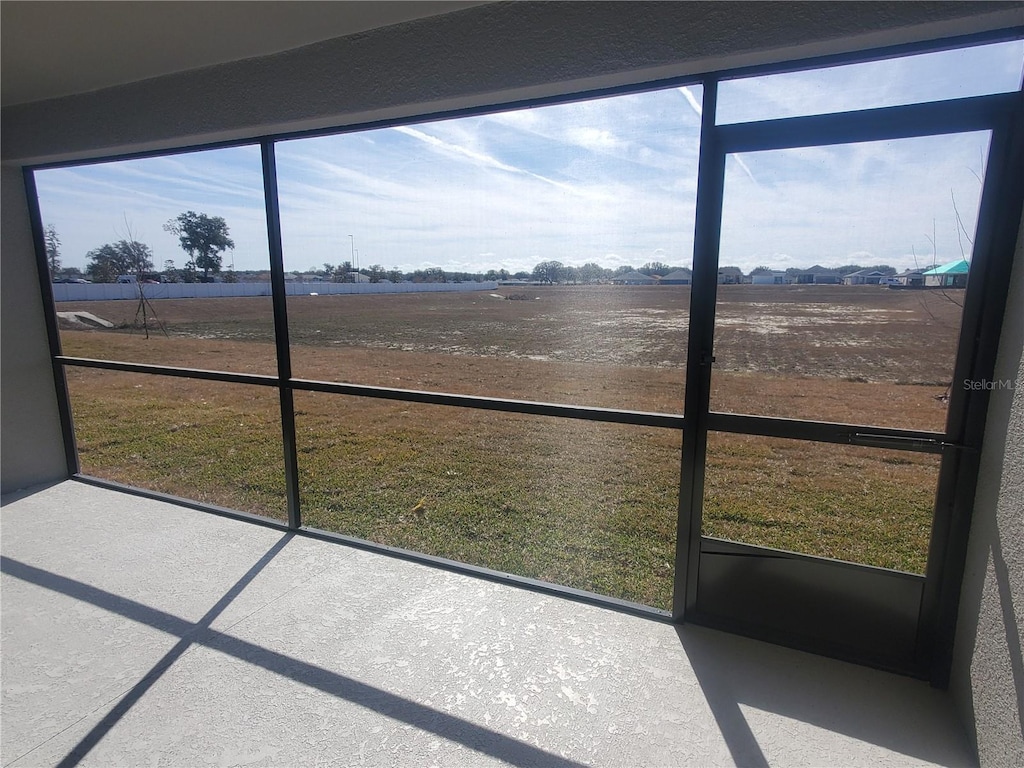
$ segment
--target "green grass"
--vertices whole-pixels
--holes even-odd
[[[152,490],[286,520],[283,460],[280,445],[280,420],[276,393],[262,388],[233,386],[228,394],[222,385],[196,381],[177,381],[173,390],[168,381],[145,376],[71,369],[68,375],[80,462],[85,473]]]
[[[636,431],[616,426],[578,423],[564,424],[555,419],[460,411],[439,406],[403,406],[329,397],[303,396],[297,420],[304,520],[307,524],[378,542],[667,608],[670,603],[678,465],[678,437],[665,431],[638,450]],[[676,468],[653,481],[641,465],[649,463]]]
[[[713,435],[709,438],[703,534],[718,537],[877,566],[921,573],[925,568],[939,464],[935,455],[813,443],[813,450],[801,441],[737,435]]]

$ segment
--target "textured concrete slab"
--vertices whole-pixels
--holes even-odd
[[[564,766],[965,765],[972,760],[947,696],[915,681],[703,629],[679,628],[69,481],[4,502],[0,515],[2,554],[2,762],[3,766],[84,765],[541,765]]]

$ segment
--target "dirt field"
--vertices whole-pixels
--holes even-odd
[[[438,293],[355,296],[292,297],[288,304],[294,375],[306,378],[602,406],[681,412],[687,346],[689,287],[557,287],[502,289],[498,294],[526,296],[524,301],[500,300],[487,293]],[[958,297],[933,292],[895,291],[872,287],[720,286],[712,402],[714,410],[942,430],[946,412],[940,400],[950,382],[959,325]],[[142,339],[138,331],[63,333],[65,353],[235,371],[276,373],[269,298],[161,300],[152,305],[171,338]],[[59,308],[88,310],[125,328],[135,320],[136,301],[66,303]]]
[[[306,524],[664,607],[669,603],[679,469],[679,434],[672,432],[298,392],[296,400],[304,517]],[[288,302],[294,373],[305,378],[677,413],[682,411],[689,288],[559,287],[501,290],[501,295],[526,294],[525,300],[506,300],[483,293],[294,297]],[[712,403],[714,410],[942,430],[960,308],[939,293],[843,287],[721,286],[719,297]],[[933,456],[729,435],[711,436],[704,529],[707,534],[912,571],[923,570],[938,468]],[[276,395],[258,388],[70,368],[69,375],[83,468],[91,474],[272,516],[283,516],[284,502]],[[61,331],[65,354],[244,372],[275,373],[270,301],[264,299],[164,300],[152,304],[168,333],[144,338],[138,330]],[[136,302],[90,302],[58,307],[90,311],[123,327],[134,321]]]

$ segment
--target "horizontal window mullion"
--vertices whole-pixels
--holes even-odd
[[[276,376],[255,374],[249,374],[203,369],[196,369],[148,364],[75,357],[61,355],[54,358],[57,362],[67,366],[82,367],[183,378],[196,379],[262,386],[280,386],[281,382]]]
[[[772,62],[733,68],[712,73],[722,81],[740,80],[755,77],[802,72],[888,60],[895,60],[904,57],[948,51],[977,46],[1017,40],[1024,34],[1024,26],[1014,26],[1001,29],[991,30],[948,38],[929,39],[869,49],[828,54],[779,62]]]
[[[794,419],[711,412],[708,416],[708,429],[714,431],[862,446],[931,453],[941,453],[954,446],[947,441],[943,433],[851,424],[810,421]]]
[[[273,387],[284,387],[294,390],[318,392],[487,410],[674,429],[684,429],[684,417],[680,415],[549,403],[446,393],[296,379],[283,382],[273,376],[165,366],[62,356],[57,356],[55,360],[64,365],[136,373]]]
[[[939,135],[992,129],[999,120],[1013,109],[1019,94],[1009,93],[910,105],[905,105],[823,115],[804,116],[716,126],[715,131],[723,153],[736,153]]]
[[[391,400],[545,416],[676,429],[684,429],[684,419],[682,415],[536,402],[510,399],[391,388],[298,379],[292,379],[288,385],[294,390],[320,392]]]

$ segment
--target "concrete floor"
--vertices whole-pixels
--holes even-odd
[[[968,765],[972,758],[948,697],[919,682],[700,628],[675,627],[77,483],[69,482],[4,499],[0,517],[2,548],[2,765],[195,766],[216,765],[541,766],[853,766]]]

